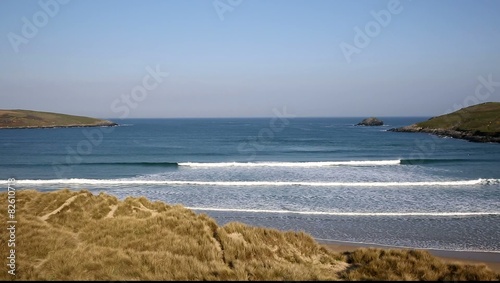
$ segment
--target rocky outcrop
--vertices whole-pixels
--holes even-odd
[[[40,129],[61,128],[74,128],[101,127],[111,127],[118,126],[119,124],[109,121],[105,121],[101,122],[88,124],[79,124],[57,125],[52,125],[30,126],[18,126],[20,127],[12,126],[8,126],[6,127],[0,126],[0,129]]]
[[[372,117],[365,119],[361,121],[361,122],[356,125],[358,126],[380,126],[384,125],[383,121],[380,120],[376,118]]]
[[[427,133],[435,135],[442,137],[450,137],[454,138],[467,140],[473,142],[487,142],[500,143],[500,134],[483,133],[479,131],[463,131],[443,129],[436,129],[424,128],[414,124],[413,125],[397,128],[390,129],[387,131],[396,132],[423,133]]]

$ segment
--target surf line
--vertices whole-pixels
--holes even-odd
[[[489,185],[500,184],[500,179],[482,179],[470,180],[448,181],[397,182],[304,182],[300,181],[296,182],[274,181],[187,181],[165,180],[122,179],[52,179],[48,180],[16,180],[15,183],[19,185],[57,185],[61,184],[84,185],[197,185],[212,186],[261,187],[305,186],[306,187],[404,187],[427,186],[459,186],[482,185]],[[0,184],[5,183],[5,181],[0,181]]]
[[[188,209],[202,211],[236,212],[251,213],[260,213],[283,214],[317,215],[340,216],[359,216],[366,217],[389,216],[395,217],[414,216],[428,216],[451,217],[478,216],[500,215],[500,211],[488,212],[332,212],[310,211],[298,211],[276,210],[243,209],[221,208],[214,208],[192,207],[185,207]]]
[[[239,162],[231,162],[209,163],[185,162],[178,163],[179,166],[194,167],[216,168],[227,167],[317,167],[340,166],[379,166],[400,165],[402,160],[354,160],[352,161],[329,161],[307,162]]]

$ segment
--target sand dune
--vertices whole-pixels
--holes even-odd
[[[232,223],[220,227],[209,217],[179,206],[170,206],[160,202],[151,202],[144,198],[128,198],[122,201],[105,194],[94,195],[87,191],[77,191],[63,190],[45,193],[32,190],[17,191],[16,200],[16,279],[31,280],[262,280],[344,280],[348,279],[429,280],[443,280],[500,279],[499,275],[484,266],[468,266],[444,263],[426,252],[397,250],[363,249],[352,252],[338,253],[322,246],[305,233],[288,232],[252,227],[239,223]],[[2,243],[9,237],[7,229],[1,229],[0,236]],[[12,275],[2,271],[0,279],[4,280],[13,279]],[[5,212],[0,218],[5,224],[7,220]],[[8,195],[4,192],[0,197],[6,200]]]

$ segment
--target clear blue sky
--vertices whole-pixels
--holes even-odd
[[[370,11],[388,10],[389,0],[360,1],[356,0],[242,0],[218,0],[219,8],[236,3],[220,17],[213,0],[129,1],[95,1],[73,0],[66,4],[58,4],[59,8],[34,35],[23,36],[23,16],[32,23],[35,14],[43,24],[43,10],[38,1],[14,0],[0,0],[0,109],[30,109],[109,118],[121,116],[133,117],[271,117],[274,109],[287,107],[289,113],[299,116],[430,116],[442,114],[475,94],[479,76],[488,77],[491,73],[493,82],[500,81],[500,1],[484,0],[399,1],[399,13],[391,15],[390,21],[373,32],[368,45],[361,48],[347,60],[340,46],[342,42],[355,46],[355,26],[363,30],[374,18]],[[148,91],[143,101],[133,101],[134,109],[120,100],[122,95],[130,95],[134,87],[141,86],[148,67],[170,73],[159,85]],[[500,102],[500,86],[499,82],[486,100]],[[12,44],[12,34],[24,38],[24,42]],[[56,0],[41,0],[40,3],[52,3]]]

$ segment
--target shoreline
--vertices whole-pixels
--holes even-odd
[[[35,126],[15,127],[0,127],[0,130],[21,129],[49,129],[68,128],[81,128],[100,127],[115,127],[120,125],[116,123],[112,123],[112,124],[88,125],[76,125],[56,126]]]
[[[335,252],[340,252],[353,251],[360,248],[370,248],[393,249],[407,249],[424,250],[448,263],[458,262],[464,264],[470,264],[477,265],[484,264],[492,270],[496,272],[500,273],[500,252],[472,251],[461,251],[419,248],[403,247],[369,243],[362,243],[341,241],[322,239],[315,239],[319,244]]]
[[[473,132],[469,131],[463,131],[451,130],[436,128],[423,128],[414,124],[413,125],[396,128],[393,128],[386,130],[390,132],[415,133],[425,133],[434,135],[438,137],[445,137],[465,140],[470,142],[485,143],[500,143],[500,137],[496,136],[484,135],[479,135]]]

